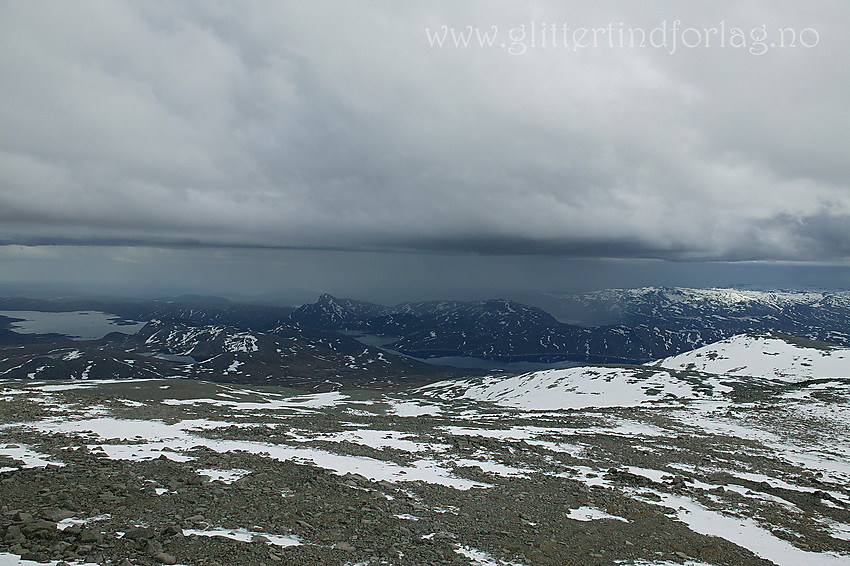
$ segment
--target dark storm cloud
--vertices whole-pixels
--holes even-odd
[[[802,252],[808,254],[811,259],[822,259],[832,257],[845,257],[850,256],[850,215],[839,216],[832,214],[823,213],[819,215],[797,221],[789,221],[794,227],[795,240],[801,242]]]
[[[0,5],[0,232],[1,242],[177,246],[253,246],[286,249],[378,250],[699,260],[840,259],[850,256],[845,235],[850,204],[846,133],[849,129],[848,74],[838,63],[848,51],[847,6],[839,1],[803,5],[786,2],[652,3],[592,3],[575,7],[556,2],[497,9],[488,4],[370,2],[366,3],[51,3],[7,2]],[[692,26],[786,27],[816,30],[818,45],[753,54],[747,49],[697,47],[691,50],[591,48],[581,50],[531,48],[516,57],[499,48],[431,48],[424,31],[442,26],[498,26],[502,33],[535,20],[593,27],[622,22],[647,29],[678,19]]]

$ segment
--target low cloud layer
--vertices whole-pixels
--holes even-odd
[[[376,250],[692,260],[843,260],[850,257],[849,73],[842,62],[850,50],[849,7],[843,2],[715,2],[710,6],[678,3],[587,3],[576,7],[553,1],[498,9],[486,3],[226,3],[225,2],[0,3],[0,244],[239,246],[349,250]],[[653,29],[675,23],[698,31],[678,35],[679,41],[701,41],[739,27],[747,46],[671,46],[613,47],[598,30],[596,47],[554,46],[562,28]],[[426,28],[436,34],[444,25],[464,32],[469,24],[498,34],[492,47],[431,46]],[[781,27],[798,33],[796,47],[774,47]],[[525,25],[523,42],[510,32]],[[768,39],[755,42],[762,25]],[[524,54],[510,54],[521,42]]]

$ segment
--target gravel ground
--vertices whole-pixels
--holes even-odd
[[[174,379],[107,383],[0,383],[0,551],[38,562],[87,562],[100,564],[295,565],[669,565],[850,564],[850,495],[845,431],[827,419],[831,409],[839,423],[847,406],[847,384],[801,396],[799,387],[726,402],[540,412],[511,409],[460,399],[439,399],[418,391],[387,393],[363,391],[304,396],[284,389],[251,388]]]

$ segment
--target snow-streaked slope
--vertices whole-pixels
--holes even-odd
[[[511,377],[493,376],[477,379],[436,383],[421,390],[437,398],[463,398],[530,410],[581,409],[591,407],[625,407],[680,400],[722,398],[734,388],[757,386],[765,381],[798,382],[810,379],[850,377],[850,348],[834,347],[776,334],[741,335],[683,354],[641,366],[588,366],[533,372]]]
[[[850,348],[820,346],[777,334],[739,335],[695,350],[662,360],[650,365],[675,370],[691,370],[728,376],[749,376],[793,382],[819,378],[850,377]]]
[[[758,303],[783,308],[801,305],[822,306],[826,303],[840,303],[850,307],[850,292],[834,291],[791,291],[773,290],[769,291],[733,288],[724,288],[644,287],[632,289],[611,289],[578,295],[586,301],[592,300],[614,302],[623,302],[627,300],[634,303],[642,299],[646,300],[662,296],[668,303],[681,303],[687,305],[698,305],[703,304],[727,308],[735,306]]]
[[[652,327],[699,330],[708,341],[701,344],[747,332],[781,331],[796,336],[828,341],[850,346],[850,291],[765,291],[724,288],[703,289],[647,287],[638,289],[612,289],[580,295],[566,296],[544,296],[542,301],[551,312],[560,318],[581,321],[584,326],[613,325],[646,325]],[[661,356],[669,356],[686,350],[671,351]]]
[[[492,402],[502,405],[533,410],[577,409],[591,407],[626,407],[661,401],[714,397],[729,392],[731,388],[721,383],[720,379],[709,376],[676,375],[672,372],[662,369],[638,367],[598,367],[590,366],[532,372],[508,378],[498,377],[439,383],[426,387],[422,390],[441,398],[455,397]]]

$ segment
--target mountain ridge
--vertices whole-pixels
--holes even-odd
[[[456,370],[443,368],[379,350],[337,333],[281,324],[270,332],[253,332],[223,325],[196,326],[154,319],[135,334],[112,333],[100,340],[76,341],[60,337],[52,341],[1,347],[0,378],[25,379],[70,379],[159,378],[178,377],[226,382],[277,385],[314,390],[323,390],[360,387],[379,388],[394,387],[409,383],[427,382],[457,374]]]
[[[159,320],[194,326],[223,325],[244,331],[268,333],[287,325],[351,335],[379,336],[386,351],[417,358],[466,357],[498,362],[643,363],[686,352],[743,332],[773,331],[850,346],[850,292],[824,292],[760,291],[722,288],[704,289],[647,287],[636,289],[611,289],[587,294],[555,297],[552,310],[507,299],[493,299],[474,301],[419,301],[390,306],[322,294],[317,301],[295,308],[273,307],[229,302],[215,297],[185,296],[170,300],[107,302],[65,298],[57,300],[0,298],[0,309],[57,311],[80,310],[100,310],[135,320]],[[0,343],[38,342],[40,338],[31,335],[19,337],[5,329],[0,329]],[[592,326],[566,323],[564,317],[572,319],[598,319],[608,323]],[[50,342],[57,337],[43,337]]]
[[[591,294],[570,296],[568,300],[586,310],[602,311],[609,319],[613,316],[617,323],[588,327],[562,322],[544,309],[505,299],[478,301],[432,301],[402,304],[391,307],[323,295],[318,302],[300,307],[290,314],[289,319],[302,326],[393,337],[389,348],[415,357],[464,356],[506,361],[568,361],[607,363],[642,363],[688,351],[740,333],[756,331],[778,331],[812,339],[850,345],[850,293],[776,292],[741,291],[728,289],[643,288],[628,290],[607,290]]]

